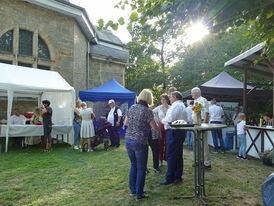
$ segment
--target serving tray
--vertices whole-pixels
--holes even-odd
[[[172,124],[171,122],[170,126],[173,127],[193,127],[196,125],[192,124]]]

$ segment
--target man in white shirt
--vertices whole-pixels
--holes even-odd
[[[212,106],[209,107],[210,124],[222,124],[223,118],[224,116],[224,112],[221,106],[216,105],[216,101],[214,98],[211,102]],[[219,130],[212,130],[211,132],[214,146],[214,150],[213,153],[218,153],[218,141],[216,135],[218,135],[218,139],[219,137],[221,151],[223,152],[225,151],[224,147],[224,143],[222,135],[222,129],[217,129]]]
[[[122,117],[122,113],[120,109],[116,107],[115,106],[115,101],[112,99],[110,99],[108,103],[111,109],[109,113],[108,114],[107,119],[112,125],[109,129],[108,128],[109,132],[111,143],[110,147],[119,147],[120,145],[120,125]]]
[[[195,101],[191,101],[186,109],[187,114],[188,118],[188,121],[186,121],[190,124],[192,124],[193,123],[192,114],[193,111],[192,110],[194,102]],[[187,144],[189,149],[192,149],[193,147],[193,135],[191,131],[187,131]]]
[[[160,184],[162,185],[166,185],[170,184],[174,182],[177,182],[182,180],[183,165],[183,143],[185,139],[186,134],[185,131],[179,130],[171,130],[169,124],[169,123],[174,121],[177,120],[183,120],[187,121],[187,114],[186,112],[184,103],[182,101],[182,96],[180,92],[176,91],[172,92],[170,97],[170,101],[172,105],[168,110],[166,115],[165,118],[164,118],[160,120],[164,125],[165,130],[169,130],[167,132],[167,161],[168,169],[167,171],[165,180],[161,181]]]
[[[26,119],[24,116],[20,114],[19,109],[15,108],[17,109],[14,109],[14,115],[11,116],[10,120],[10,124],[17,125],[25,125]],[[24,137],[14,137],[13,140],[14,138],[13,146],[20,146],[21,144],[21,142]]]
[[[197,102],[201,103],[203,106],[202,111],[201,109],[201,114],[202,122],[204,123],[208,123],[209,121],[209,107],[208,102],[205,98],[201,96],[201,90],[197,87],[196,87],[191,90],[192,99],[193,97],[194,101],[194,105]],[[209,153],[209,148],[207,138],[207,132],[205,132],[204,135],[204,165],[205,169],[210,169],[211,167],[211,163]],[[194,116],[194,111],[192,114],[192,119]]]

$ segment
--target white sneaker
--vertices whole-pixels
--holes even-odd
[[[94,152],[94,150],[92,149],[88,149],[87,153],[88,152]]]
[[[76,144],[74,147],[75,150],[78,150],[79,148]]]

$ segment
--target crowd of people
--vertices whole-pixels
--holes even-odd
[[[202,97],[200,89],[196,87],[191,90],[193,101],[190,101],[188,106],[186,107],[182,100],[182,95],[172,86],[167,93],[160,96],[161,104],[153,109],[153,95],[149,89],[144,89],[137,98],[136,104],[130,107],[123,122],[123,115],[120,109],[115,105],[115,101],[111,98],[108,102],[110,110],[106,115],[106,120],[111,124],[107,129],[110,137],[111,147],[120,147],[120,130],[122,123],[127,127],[125,138],[126,147],[131,164],[129,179],[129,186],[131,194],[136,195],[137,200],[149,197],[144,191],[145,178],[148,171],[147,167],[148,155],[148,148],[151,147],[153,162],[153,169],[156,173],[160,173],[160,167],[167,161],[167,171],[164,179],[158,183],[161,185],[166,185],[182,181],[183,167],[183,147],[186,137],[189,150],[194,147],[193,136],[192,132],[187,132],[183,130],[175,130],[171,128],[169,123],[178,120],[183,120],[189,124],[195,123],[194,118],[193,105],[200,103],[203,105],[201,111],[201,119],[203,123],[219,124],[223,123],[222,119],[224,115],[222,107],[216,105],[216,100],[211,100],[211,108],[206,98]],[[74,112],[73,126],[74,130],[74,149],[83,151],[85,139],[87,139],[88,147],[87,152],[93,152],[92,139],[95,135],[95,130],[94,125],[95,115],[92,108],[88,108],[86,103],[77,100]],[[33,116],[30,120],[30,124],[43,124],[44,132],[45,153],[52,150],[51,142],[52,118],[52,109],[48,100],[44,100],[40,108],[35,109]],[[239,149],[238,158],[246,159],[245,116],[237,106],[233,119],[239,142]],[[221,152],[225,152],[224,142],[221,129],[211,131],[214,146],[213,153],[219,153],[219,142]],[[209,153],[209,148],[207,138],[207,133],[205,133],[204,142],[204,169],[211,169],[211,163]],[[15,109],[14,114],[11,118],[11,124],[25,124],[25,117],[19,113],[19,109]],[[33,137],[26,137],[24,141],[31,142]],[[14,144],[20,143],[20,138],[15,138]],[[267,121],[270,117],[264,117]]]
[[[84,149],[84,140],[87,139],[88,143],[88,148],[87,152],[92,152],[95,150],[92,146],[92,138],[95,137],[95,129],[94,127],[95,115],[92,108],[87,108],[87,104],[85,102],[81,102],[81,100],[77,100],[76,104],[76,108],[74,110],[73,129],[74,127],[74,149],[78,150],[79,148],[82,153]],[[106,120],[111,124],[107,128],[111,143],[109,147],[120,147],[120,130],[122,123],[122,113],[120,109],[115,105],[115,101],[111,98],[108,103],[110,110],[106,115]]]
[[[224,111],[221,107],[217,105],[215,99],[211,99],[211,105],[209,108],[209,102],[201,95],[201,91],[197,86],[191,90],[193,101],[190,101],[187,108],[182,100],[182,94],[172,86],[167,93],[160,96],[161,104],[153,109],[153,94],[148,88],[141,91],[136,100],[136,104],[132,105],[127,112],[123,122],[123,115],[121,111],[116,105],[114,100],[110,99],[108,103],[110,110],[106,115],[105,118],[110,124],[107,129],[110,137],[110,147],[120,147],[120,129],[123,124],[127,127],[125,138],[125,142],[128,155],[131,165],[129,176],[129,187],[132,195],[136,195],[137,200],[149,197],[144,190],[146,174],[148,173],[147,164],[149,147],[151,147],[153,162],[153,170],[158,174],[162,165],[167,161],[167,171],[163,180],[158,183],[161,185],[167,185],[182,181],[183,169],[183,146],[186,138],[187,145],[189,149],[193,149],[194,145],[193,136],[192,132],[181,130],[171,129],[170,123],[179,120],[183,120],[189,124],[195,124],[193,106],[198,103],[202,104],[201,113],[201,119],[202,123],[218,124],[223,124]],[[93,152],[92,139],[95,135],[95,130],[94,125],[95,115],[92,108],[88,108],[86,103],[77,100],[74,112],[73,126],[74,130],[74,149],[83,151],[85,139],[87,139],[88,148],[87,152]],[[52,109],[48,100],[44,100],[40,108],[36,108],[30,121],[30,124],[43,124],[44,132],[45,153],[52,150],[51,142],[52,118]],[[232,119],[239,143],[239,150],[237,158],[246,159],[246,126],[245,114],[240,112],[240,108],[236,106],[234,115]],[[225,152],[224,142],[221,129],[211,131],[214,148],[212,153]],[[207,133],[205,133],[203,149],[204,153],[204,163],[203,167],[206,169],[211,169],[211,163],[207,138]],[[25,124],[26,118],[20,114],[19,110],[15,109],[14,114],[11,118],[11,124]],[[264,114],[263,119],[267,122],[272,122],[272,115]],[[26,137],[25,142],[34,142],[33,137]],[[19,144],[21,138],[14,138],[14,143]]]
[[[158,173],[164,161],[167,161],[167,171],[164,179],[158,183],[161,185],[167,185],[182,181],[183,167],[183,146],[186,136],[188,148],[192,149],[194,145],[192,132],[186,132],[182,130],[171,129],[170,123],[177,120],[183,120],[189,124],[195,123],[194,118],[193,105],[197,103],[202,103],[201,115],[202,123],[219,124],[223,124],[224,111],[221,106],[216,105],[216,100],[212,99],[210,108],[207,99],[201,96],[201,90],[197,87],[193,88],[191,92],[193,101],[190,101],[187,108],[183,102],[181,93],[176,90],[173,86],[167,94],[160,95],[161,104],[153,109],[153,96],[150,90],[144,88],[137,98],[137,103],[129,109],[125,119],[125,123],[128,127],[126,132],[125,139],[126,147],[131,164],[129,176],[129,186],[131,194],[136,196],[136,200],[148,198],[148,194],[144,191],[145,180],[147,172],[148,148],[151,147],[153,162],[153,170]],[[246,159],[245,124],[245,116],[237,106],[233,120],[239,140],[239,151],[238,158]],[[213,153],[218,153],[220,149],[223,154],[225,150],[221,129],[211,131],[214,146]],[[205,133],[204,140],[204,169],[211,169],[211,162],[209,154],[209,148],[207,138],[207,133]],[[220,148],[218,143],[220,143]]]
[[[20,114],[20,112],[18,108],[14,108],[14,113],[11,117],[10,120],[10,124],[15,125],[25,125],[28,121],[29,124],[38,125],[43,125],[43,138],[35,136],[19,137],[14,137],[13,140],[13,145],[11,145],[15,147],[18,146],[26,145],[26,146],[34,144],[40,143],[45,145],[45,152],[49,152],[52,150],[51,143],[52,118],[52,109],[50,106],[50,101],[46,100],[43,100],[41,105],[40,108],[36,108],[34,111],[32,116],[29,121],[28,120],[24,115]]]

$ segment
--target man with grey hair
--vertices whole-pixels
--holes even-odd
[[[167,161],[168,169],[166,173],[166,176],[164,180],[159,183],[162,185],[166,185],[170,184],[174,182],[182,181],[183,165],[183,143],[185,139],[186,132],[181,130],[171,130],[169,123],[178,120],[185,120],[187,123],[187,115],[184,104],[182,101],[182,96],[180,92],[176,91],[171,93],[170,100],[172,106],[168,110],[166,116],[160,120],[164,125],[165,130],[167,130]]]
[[[191,91],[192,98],[194,99],[194,106],[196,102],[201,103],[203,106],[201,112],[201,116],[203,124],[204,123],[208,123],[209,121],[209,107],[208,102],[205,98],[201,96],[201,91],[198,87],[194,87]],[[205,169],[210,169],[211,167],[211,163],[209,153],[209,148],[207,138],[207,132],[205,132],[204,139],[204,163]],[[192,118],[194,119],[194,111],[192,114]]]
[[[211,124],[222,124],[223,119],[224,115],[224,112],[221,106],[216,105],[216,101],[217,100],[213,99],[211,101],[211,105],[213,105],[209,107],[210,123]],[[219,139],[221,151],[224,153],[225,151],[224,147],[224,143],[222,135],[222,129],[217,129],[219,130],[212,130],[211,132],[214,146],[214,150],[213,153],[218,153],[218,143],[217,134]]]

